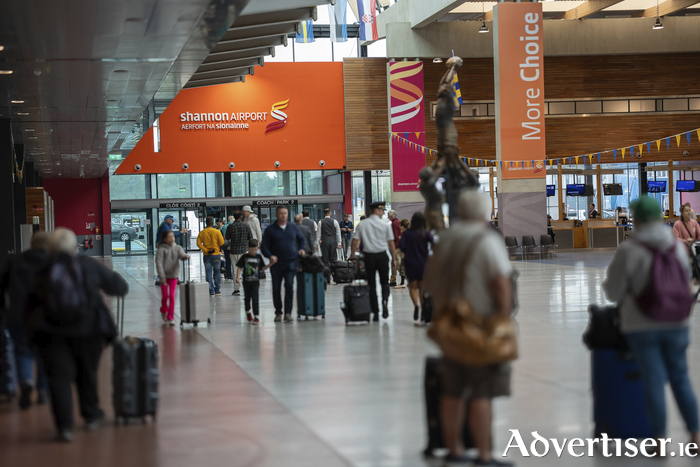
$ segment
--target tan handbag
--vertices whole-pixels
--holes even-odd
[[[503,363],[514,360],[518,358],[517,334],[515,325],[511,317],[499,315],[484,317],[475,312],[466,299],[456,299],[448,302],[437,314],[428,330],[428,337],[439,346],[446,358],[468,366],[480,367]],[[466,265],[470,262],[472,254],[481,238],[481,234],[475,238],[462,263],[465,265],[456,283],[460,286],[464,284]]]

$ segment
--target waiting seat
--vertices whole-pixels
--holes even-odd
[[[511,259],[515,256],[517,258],[518,254],[522,259],[523,255],[523,248],[518,245],[517,238],[513,236],[505,236],[505,245]]]
[[[536,244],[533,235],[526,235],[522,237],[522,246],[524,253],[527,257],[527,259],[538,259],[541,257],[541,251],[540,247]],[[536,254],[536,258],[531,258],[535,256]]]
[[[551,235],[540,235],[540,248],[542,257],[546,258],[550,258],[555,256],[558,257],[558,245],[554,241]]]

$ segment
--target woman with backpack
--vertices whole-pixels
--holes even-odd
[[[681,207],[681,218],[673,224],[673,232],[676,237],[682,241],[690,245],[697,240],[700,240],[700,226],[696,220],[692,217],[690,205],[686,204]]]
[[[29,299],[29,328],[47,374],[53,416],[57,431],[57,440],[67,442],[73,440],[73,383],[77,384],[80,404],[80,412],[86,423],[85,428],[89,431],[95,431],[104,419],[104,413],[99,406],[97,379],[98,366],[104,345],[117,336],[117,330],[111,314],[100,292],[113,296],[124,296],[128,291],[128,284],[119,274],[109,269],[99,261],[87,256],[77,256],[78,246],[76,235],[70,229],[58,228],[51,235],[48,246],[51,257],[46,268],[38,274]]]
[[[413,318],[414,322],[418,322],[423,304],[423,274],[428,257],[429,249],[429,245],[433,243],[433,237],[431,233],[427,231],[425,217],[421,212],[417,212],[412,217],[410,224],[410,228],[402,234],[398,247],[404,254],[403,262],[408,280],[409,284],[409,293],[414,305],[414,311]]]
[[[630,207],[635,223],[635,232],[630,240],[620,245],[607,271],[607,276],[603,286],[609,300],[618,304],[620,316],[620,328],[626,339],[638,365],[644,387],[646,408],[649,416],[654,437],[666,438],[666,412],[664,391],[666,382],[669,381],[692,443],[700,444],[700,427],[697,402],[688,372],[687,351],[689,344],[689,318],[694,301],[690,288],[691,270],[686,248],[662,222],[663,216],[657,200],[643,195],[631,203]]]
[[[172,231],[168,231],[163,234],[162,242],[158,245],[158,249],[156,255],[156,268],[158,275],[161,279],[161,285],[162,299],[160,311],[162,320],[169,325],[174,326],[174,316],[175,296],[180,268],[180,260],[191,258],[186,254],[181,246],[175,244],[175,238]]]

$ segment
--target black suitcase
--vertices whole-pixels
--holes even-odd
[[[440,372],[440,364],[441,358],[435,357],[427,357],[426,360],[424,385],[427,421],[428,427],[428,444],[423,453],[425,457],[434,457],[434,450],[446,447],[443,442],[440,415],[441,381]],[[469,429],[468,404],[465,404],[464,425],[462,433],[462,440],[465,448],[470,449],[475,447],[474,442]]]
[[[331,263],[330,267],[332,272],[335,272],[336,269],[352,268],[352,263],[348,261],[336,261]]]
[[[17,392],[18,386],[17,382],[16,363],[14,345],[7,328],[0,328],[0,395],[6,396],[8,400],[14,398]]]
[[[333,279],[336,284],[346,283],[350,283],[354,281],[354,276],[352,267],[336,267],[332,274]]]
[[[155,422],[158,402],[159,370],[158,365],[158,348],[156,343],[149,339],[127,337],[116,341],[113,350],[113,402],[117,424],[124,423],[133,418],[140,418],[145,422],[146,416],[150,415]]]
[[[349,285],[344,287],[343,292],[344,301],[342,308],[345,318],[347,324],[351,322],[371,321],[371,309],[369,293],[369,286],[365,285]]]

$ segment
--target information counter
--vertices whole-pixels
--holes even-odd
[[[587,234],[587,248],[614,248],[618,246],[620,241],[620,233],[623,229],[617,226],[614,220],[610,219],[603,220],[588,220],[583,222],[583,228]]]
[[[555,242],[560,250],[574,249],[574,221],[551,221],[552,227],[555,234]]]

